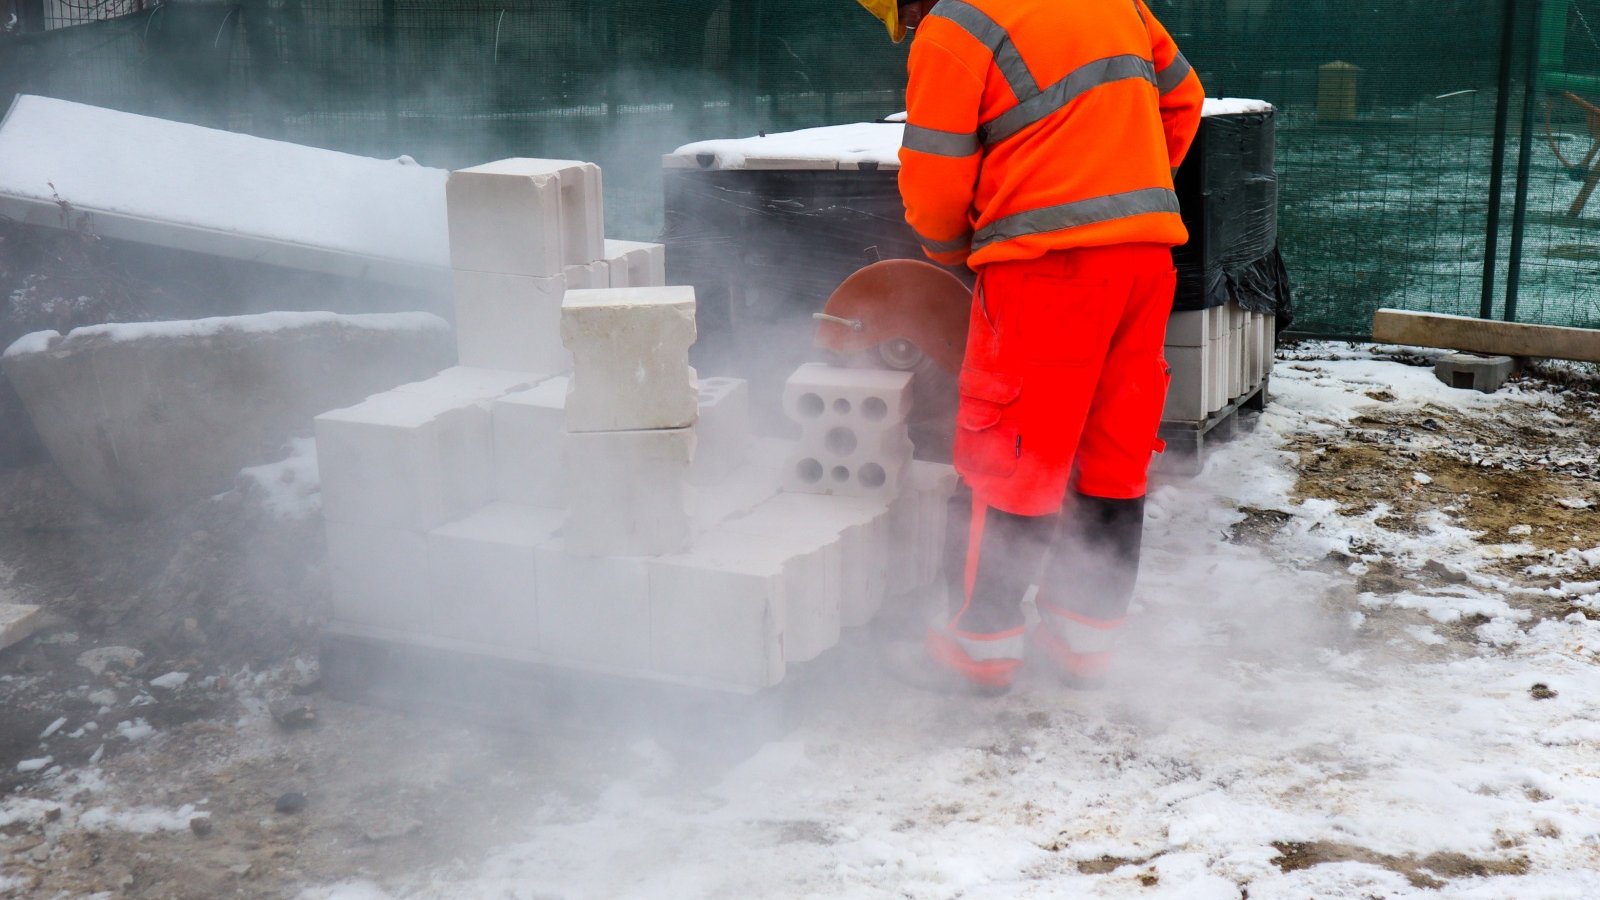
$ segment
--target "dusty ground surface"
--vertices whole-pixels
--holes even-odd
[[[614,773],[640,766],[638,735],[568,717],[537,734],[470,726],[442,718],[409,716],[332,700],[320,691],[315,639],[326,605],[320,529],[315,520],[279,521],[262,514],[241,494],[223,495],[165,521],[109,520],[83,504],[48,463],[0,473],[0,592],[48,609],[40,634],[0,654],[0,799],[21,800],[38,815],[0,819],[0,897],[293,898],[305,884],[436,867],[470,870],[510,817],[542,797],[548,810],[604,794]],[[1438,406],[1416,413],[1387,413],[1382,388],[1373,389],[1374,407],[1346,431],[1298,435],[1288,448],[1301,460],[1297,497],[1329,499],[1350,515],[1371,514],[1391,532],[1417,528],[1420,517],[1445,516],[1489,545],[1520,543],[1551,549],[1600,546],[1600,479],[1600,401],[1591,385],[1555,370],[1525,377],[1569,381],[1555,405],[1520,407],[1493,421]],[[1420,887],[1526,867],[1510,846],[1502,859],[1395,857],[1361,847],[1322,842],[1276,844],[1283,871],[1354,859],[1388,868]],[[1348,585],[1329,603],[1355,606],[1361,593],[1448,589],[1468,578],[1448,565],[1402,566],[1356,549],[1297,564],[1348,575]],[[1518,586],[1510,598],[1540,619],[1587,612],[1548,597],[1523,558],[1497,573]],[[1288,519],[1280,512],[1249,509],[1225,540],[1267,544]],[[1431,654],[1465,653],[1480,639],[1465,620]],[[833,839],[812,822],[780,827],[776,840],[818,843]],[[684,793],[717,777],[722,760],[685,772]],[[1076,864],[1080,872],[1108,871],[1144,861],[1109,858]],[[1387,608],[1370,612],[1379,635],[1385,616],[1399,626],[1418,613]],[[1279,366],[1315,368],[1317,359],[1291,352]],[[162,688],[150,682],[174,671],[189,676],[182,684]],[[1019,734],[1042,723],[1019,722]]]

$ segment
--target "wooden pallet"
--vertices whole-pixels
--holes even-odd
[[[1260,385],[1199,422],[1162,421],[1157,435],[1166,443],[1166,450],[1157,456],[1152,466],[1152,472],[1186,476],[1197,475],[1203,469],[1207,452],[1210,447],[1253,429],[1260,412],[1264,410],[1268,401],[1270,376],[1264,376]]]

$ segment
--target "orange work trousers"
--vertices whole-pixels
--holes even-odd
[[[1152,243],[1060,250],[1034,259],[983,265],[978,274],[962,373],[954,463],[981,503],[1015,515],[1038,516],[1059,513],[1070,481],[1077,492],[1093,497],[1127,500],[1145,495],[1150,457],[1162,447],[1156,436],[1170,376],[1161,350],[1175,290],[1175,273],[1169,247]]]

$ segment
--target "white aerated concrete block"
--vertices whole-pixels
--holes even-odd
[[[1261,335],[1262,345],[1261,349],[1263,364],[1262,368],[1263,378],[1271,375],[1275,360],[1277,319],[1274,314],[1263,314],[1262,331]]]
[[[784,656],[788,663],[808,662],[839,643],[845,587],[845,530],[828,517],[813,514],[796,517],[770,500],[742,515],[733,517],[718,527],[718,531],[755,538],[767,551],[785,559]]]
[[[560,173],[543,160],[509,159],[451,172],[447,181],[447,214],[452,267],[457,270],[542,277],[558,276],[569,261],[564,250],[563,189]]]
[[[1246,392],[1253,390],[1260,384],[1264,370],[1264,360],[1262,354],[1262,340],[1261,335],[1265,317],[1260,313],[1251,311],[1247,313],[1246,340]]]
[[[571,552],[559,537],[535,549],[540,650],[556,660],[611,671],[638,672],[647,669],[651,663],[649,577],[645,559],[597,557]]]
[[[374,396],[355,406],[325,413],[314,419],[324,516],[329,521],[425,531],[479,508],[492,494],[493,455],[491,421],[487,404],[417,393],[392,391]]]
[[[453,273],[458,357],[461,365],[548,375],[562,374],[571,370],[571,357],[560,340],[561,306],[567,284],[566,276],[540,277],[458,270]]]
[[[688,351],[696,336],[694,288],[690,287],[570,290],[563,305],[561,328],[563,341],[574,357],[574,371],[567,402],[567,429],[573,432],[684,428],[695,423],[698,403],[693,374],[688,363]]]
[[[602,260],[607,256],[604,235],[603,175],[600,167],[592,163],[572,161],[549,161],[557,166],[561,184],[564,243],[567,265],[583,265]]]
[[[565,507],[566,491],[564,410],[567,385],[566,377],[557,377],[541,382],[535,387],[499,398],[491,406],[494,452],[494,496],[503,501],[538,507]]]
[[[870,620],[880,607],[888,589],[891,518],[887,501],[852,497],[829,497],[799,493],[781,493],[744,516],[729,520],[722,527],[728,530],[778,537],[791,534],[801,540],[826,542],[837,536],[841,551],[839,604],[839,622],[846,627],[860,626]],[[791,603],[791,620],[797,615]]]
[[[421,394],[442,399],[464,402],[482,402],[491,400],[513,392],[527,389],[540,381],[541,377],[525,371],[512,371],[464,366],[455,366],[442,371],[432,378],[421,381],[404,384],[393,389],[398,392]]]
[[[833,367],[808,363],[798,368],[785,385],[783,400],[785,413],[802,427],[801,442],[785,476],[785,489],[797,492],[883,498],[891,498],[898,493],[903,472],[911,457],[912,448],[905,422],[911,401],[911,375],[907,372]]]
[[[777,684],[785,674],[785,558],[774,552],[766,539],[752,535],[718,531],[702,536],[689,550],[649,561],[651,669],[666,675],[742,689],[757,689]]]
[[[689,518],[686,506],[685,484],[692,451],[693,428],[651,430],[567,433],[565,453],[569,518],[565,535],[567,548],[575,553],[603,556],[651,556],[679,551],[689,539]]]
[[[1207,310],[1178,311],[1170,314],[1164,345],[1171,347],[1203,347],[1210,338],[1209,325],[1211,318]]]
[[[770,438],[753,438],[750,442],[746,461],[720,480],[705,484],[691,483],[687,490],[693,533],[697,535],[711,530],[731,518],[746,513],[778,493],[789,457],[792,453],[794,442]],[[697,436],[696,459],[691,464],[691,474],[700,454]]]
[[[524,658],[535,657],[540,646],[537,613],[536,548],[548,542],[563,525],[564,511],[495,502],[462,519],[428,533],[426,548],[432,598],[429,634],[491,647]]]
[[[1171,379],[1162,415],[1162,421],[1198,422],[1205,420],[1218,393],[1211,381],[1214,367],[1209,357],[1213,352],[1213,343],[1209,341],[1199,347],[1169,346],[1164,348],[1164,354],[1171,371]]]
[[[609,267],[610,287],[654,287],[666,285],[664,244],[615,240],[607,239],[605,243],[605,256]]]
[[[712,484],[727,477],[746,461],[751,441],[748,383],[742,379],[716,377],[699,379],[695,450],[689,478],[693,484]]]
[[[912,587],[922,587],[933,584],[943,575],[949,504],[959,487],[960,479],[952,465],[919,460],[913,462],[908,470],[907,483],[908,493],[915,499],[918,508],[916,541]],[[904,592],[895,590],[896,585],[890,585],[890,595]]]
[[[1228,305],[1231,332],[1230,344],[1228,398],[1230,402],[1243,394],[1247,387],[1245,383],[1246,369],[1247,337],[1246,332],[1247,312],[1235,302],[1230,301]]]
[[[563,270],[563,276],[566,280],[567,290],[584,290],[605,289],[610,287],[610,266],[606,260],[602,259],[590,263],[578,265],[570,265]]]
[[[1231,322],[1226,305],[1208,308],[1210,352],[1207,357],[1211,379],[1208,386],[1210,397],[1207,403],[1208,413],[1220,410],[1228,404],[1229,367],[1231,340]]]
[[[426,633],[436,617],[430,586],[425,536],[413,530],[327,520],[326,526],[333,620],[374,628]]]

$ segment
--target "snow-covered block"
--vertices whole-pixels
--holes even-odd
[[[437,620],[430,591],[426,536],[414,530],[328,520],[326,526],[333,620],[395,631],[426,633]]]
[[[783,396],[785,414],[801,426],[801,440],[785,476],[785,489],[794,492],[889,498],[898,492],[903,471],[911,458],[912,448],[906,425],[911,396],[911,373],[900,371],[833,367],[820,364],[806,364],[798,368],[785,385]]]
[[[18,643],[32,635],[37,625],[41,608],[37,605],[0,602],[0,650]]]
[[[742,379],[724,377],[700,378],[698,385],[698,405],[694,459],[690,471],[690,481],[696,484],[711,484],[727,477],[746,460],[751,440],[748,383]]]
[[[542,377],[525,371],[514,371],[466,366],[455,366],[442,371],[432,378],[404,384],[393,389],[398,392],[422,394],[433,397],[464,402],[484,402],[513,392],[527,389],[540,381]]]
[[[777,684],[785,674],[785,558],[775,552],[767,539],[753,535],[720,531],[702,536],[685,552],[661,557],[649,561],[651,668],[659,673],[741,689],[757,689]]]
[[[612,671],[639,672],[651,665],[649,573],[644,559],[595,557],[570,551],[562,538],[556,538],[537,548],[535,554],[540,651],[556,660]]]
[[[568,433],[565,442],[566,493],[570,513],[565,534],[567,548],[574,553],[602,556],[651,556],[678,551],[689,539],[689,523],[685,486],[694,440],[693,428]]]
[[[314,419],[324,516],[331,521],[426,531],[482,506],[490,498],[493,461],[491,420],[488,405],[426,394],[393,391],[375,395],[358,405],[325,413]]]
[[[574,357],[574,372],[567,402],[567,429],[574,432],[685,428],[695,423],[699,400],[687,354],[696,337],[694,290],[691,286],[568,291],[562,308],[561,331],[563,341]]]
[[[565,276],[541,277],[459,270],[453,272],[458,361],[464,366],[515,371],[545,375],[562,374],[571,370],[571,357],[562,344],[560,332],[561,306],[568,282]]]
[[[568,379],[560,376],[544,381],[532,388],[498,398],[491,406],[494,449],[494,496],[503,501],[534,506],[563,507],[566,503],[564,410]]]
[[[563,525],[563,510],[493,502],[473,514],[429,532],[425,541],[432,599],[429,631],[436,636],[496,647],[526,657],[539,651],[535,549],[549,541]]]
[[[451,172],[446,183],[447,211],[451,265],[457,270],[545,277],[558,276],[570,261],[564,247],[563,188],[561,173],[545,160],[513,158]]]
[[[653,287],[666,285],[665,262],[665,247],[661,244],[607,239],[605,243],[605,255],[609,269],[610,287]]]
[[[1164,354],[1171,372],[1171,377],[1162,417],[1164,421],[1196,422],[1205,420],[1218,393],[1212,382],[1214,366],[1211,359],[1214,343],[1209,341],[1199,347],[1170,346],[1164,347]]]
[[[1170,313],[1165,341],[1166,346],[1181,347],[1202,347],[1210,338],[1208,327],[1211,317],[1207,310],[1190,310]]]

